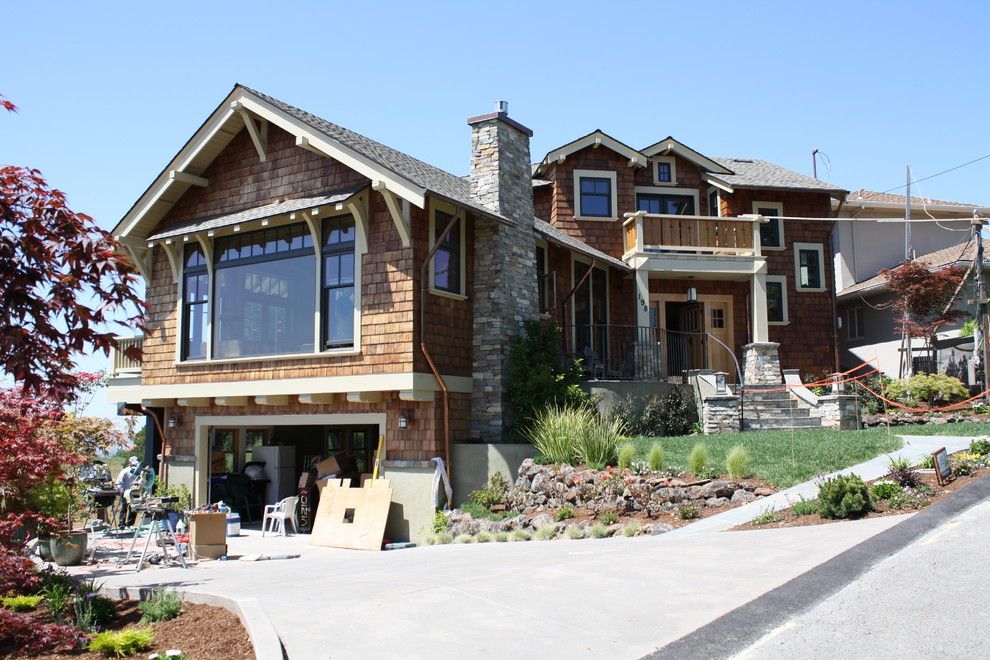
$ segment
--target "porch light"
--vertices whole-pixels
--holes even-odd
[[[695,287],[689,287],[687,290],[687,302],[697,302],[697,291]]]
[[[181,421],[180,415],[176,413],[170,413],[167,419],[167,429],[171,430],[175,429]]]
[[[716,389],[719,393],[723,393],[727,392],[727,372],[717,372],[713,375],[715,376],[715,381]]]
[[[411,411],[407,410],[402,410],[398,417],[398,427],[401,431],[407,429],[412,419],[412,415]]]

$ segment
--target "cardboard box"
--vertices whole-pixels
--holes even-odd
[[[189,529],[190,545],[194,547],[199,546],[226,545],[226,513],[198,512],[189,514]]]
[[[357,474],[357,463],[354,457],[341,452],[323,460],[316,464],[315,468],[318,476],[333,474],[341,475],[344,474]]]
[[[190,544],[190,558],[194,560],[209,559],[214,560],[227,554],[227,545],[225,544],[204,544],[198,545]]]

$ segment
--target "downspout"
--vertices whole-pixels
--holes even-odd
[[[452,483],[449,420],[449,391],[446,383],[436,366],[427,347],[425,339],[425,330],[426,308],[428,297],[427,285],[428,279],[428,268],[439,247],[447,237],[455,224],[460,218],[462,210],[458,207],[453,216],[446,226],[440,237],[435,240],[421,267],[420,337],[420,348],[435,379],[441,389],[443,400],[444,416],[443,421],[445,466],[448,482]],[[453,506],[452,502],[447,504]]]

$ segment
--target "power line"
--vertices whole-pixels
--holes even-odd
[[[918,179],[913,180],[915,183],[928,180],[942,175],[962,168],[981,161],[990,158],[990,154],[985,155],[980,157],[953,167],[931,175]],[[903,184],[884,191],[882,192],[886,193],[905,188],[908,184]]]

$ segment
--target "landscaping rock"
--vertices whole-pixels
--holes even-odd
[[[641,533],[645,535],[659,535],[670,531],[674,529],[673,526],[666,523],[658,522],[649,524],[643,527]]]
[[[624,525],[617,523],[607,526],[607,536],[621,536]]]
[[[555,522],[552,516],[548,514],[544,513],[545,514],[540,514],[531,518],[529,522],[529,526],[535,529],[546,525],[553,524]]]
[[[762,497],[771,495],[775,492],[771,489],[766,487],[758,487],[753,491],[755,496]]]
[[[756,496],[752,493],[744,489],[740,489],[735,491],[731,498],[730,503],[733,504],[744,504],[752,501],[756,499]]]
[[[712,497],[705,501],[706,506],[711,507],[717,507],[729,505],[731,503],[730,499],[723,497]]]

